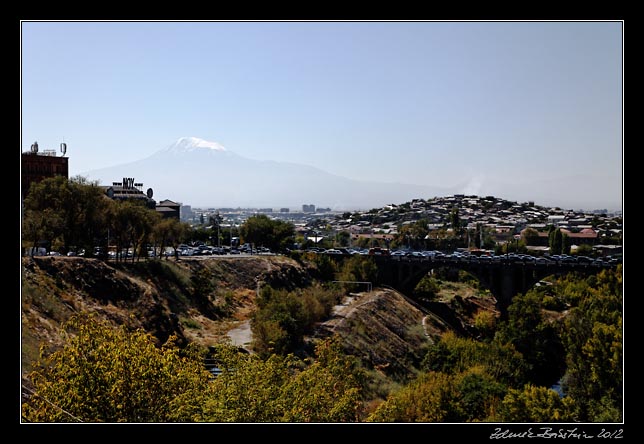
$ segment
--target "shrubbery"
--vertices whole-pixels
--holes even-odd
[[[311,332],[315,323],[329,316],[334,305],[338,302],[341,295],[338,290],[319,287],[314,287],[294,292],[283,290],[276,290],[270,287],[264,287],[261,292],[256,302],[257,308],[251,319],[251,328],[253,332],[253,349],[262,356],[266,357],[273,353],[286,354],[294,351],[303,344],[304,335]]]
[[[314,359],[302,361],[292,356],[273,355],[265,360],[256,355],[243,354],[230,345],[221,344],[214,347],[214,357],[223,372],[215,378],[203,367],[203,354],[194,348],[180,349],[171,341],[162,347],[157,347],[149,335],[140,331],[128,331],[123,327],[116,328],[105,322],[98,322],[89,315],[81,315],[73,318],[66,326],[69,335],[64,348],[41,360],[37,369],[29,375],[34,387],[32,395],[22,408],[23,420],[31,422],[332,422],[357,421],[361,417],[364,376],[354,359],[343,354],[338,343],[331,339],[320,342],[316,347]]]

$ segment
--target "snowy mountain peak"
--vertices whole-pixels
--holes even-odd
[[[219,143],[207,141],[196,137],[182,137],[168,147],[166,151],[171,152],[189,152],[193,151],[197,149],[206,149],[214,151],[223,152],[227,150],[221,145]]]

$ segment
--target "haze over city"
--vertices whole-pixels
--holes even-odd
[[[21,25],[22,152],[36,140],[45,150],[67,142],[70,176],[146,159],[184,137],[197,137],[247,159],[300,164],[356,181],[415,185],[565,207],[622,209],[623,159],[623,23],[617,22],[25,22]],[[211,204],[179,196],[186,204]],[[240,172],[239,181],[253,181]],[[289,201],[283,194],[274,203]],[[334,202],[313,202],[326,207]]]

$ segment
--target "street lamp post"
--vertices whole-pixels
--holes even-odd
[[[218,249],[220,246],[220,223],[221,221],[219,211],[217,211],[216,214],[217,232],[217,243]]]

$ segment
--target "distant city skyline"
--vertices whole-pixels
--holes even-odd
[[[500,195],[515,188],[535,191],[520,200],[574,208],[621,210],[623,175],[623,23],[619,21],[593,22],[31,22],[21,24],[21,150],[26,152],[35,140],[42,149],[57,149],[61,142],[67,142],[70,175],[143,159],[187,136],[197,136],[250,159],[298,163],[356,180],[459,188],[463,193]]]

